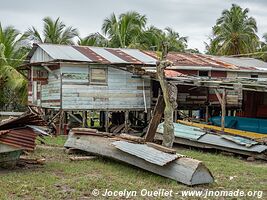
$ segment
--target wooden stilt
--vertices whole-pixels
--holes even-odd
[[[105,132],[109,132],[109,113],[107,110],[105,113]]]
[[[206,123],[208,123],[209,113],[209,108],[207,104],[205,114],[205,119]]]
[[[128,133],[129,125],[129,111],[125,111],[125,133]]]
[[[82,119],[83,119],[82,123],[82,127],[85,128],[86,126],[86,113],[85,115],[86,111],[82,111]]]

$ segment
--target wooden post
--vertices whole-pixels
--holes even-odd
[[[108,130],[109,126],[109,113],[107,110],[105,113],[105,132],[109,132],[109,128]]]
[[[160,62],[157,62],[157,75],[162,89],[164,101],[165,102],[164,119],[164,123],[163,127],[164,127],[163,137],[163,141],[162,145],[166,147],[172,147],[174,139],[174,133],[173,116],[173,112],[177,105],[176,98],[177,100],[177,89],[176,85],[175,85],[168,83],[165,77],[165,73],[164,71],[167,67],[171,66],[171,62],[167,60],[166,61],[167,55],[167,44],[162,44],[163,48],[162,57]]]
[[[125,111],[125,133],[128,133],[129,126],[128,128],[129,122],[129,111]]]
[[[209,98],[209,88],[206,88],[206,93],[207,91],[206,98],[207,102],[206,100],[206,106],[205,119],[206,123],[208,123],[209,113],[209,101],[210,103]]]
[[[208,123],[209,113],[209,107],[210,106],[206,105],[205,118],[206,123]]]
[[[226,107],[226,91],[227,90],[223,89],[222,98],[220,95],[217,89],[215,89],[215,93],[220,103],[221,107],[221,128],[223,132],[225,127],[225,123]]]
[[[83,111],[82,113],[82,117],[83,121],[82,126],[83,128],[87,127],[87,122],[86,111]]]
[[[64,131],[63,131],[64,117],[64,111],[62,110],[60,110],[59,119],[59,130],[58,131],[60,135],[63,135]]]
[[[222,103],[221,107],[222,109],[221,124],[222,131],[224,132],[225,124],[226,107],[226,91],[227,90],[223,89],[222,99]]]

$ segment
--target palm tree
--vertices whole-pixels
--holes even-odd
[[[187,46],[187,37],[180,37],[179,33],[173,30],[172,28],[168,27],[166,29],[165,27],[166,33],[166,40],[168,44],[168,49],[169,51],[184,52]]]
[[[67,27],[62,21],[58,18],[55,20],[49,17],[45,17],[43,20],[44,24],[44,28],[43,29],[42,34],[34,27],[29,28],[25,33],[26,36],[31,40],[38,43],[44,43],[63,44],[74,44],[73,40],[77,35],[78,37],[78,33],[77,29],[70,26]]]
[[[86,46],[90,46],[105,47],[108,45],[108,41],[104,36],[97,32],[98,33],[91,34],[84,38],[79,38],[78,43],[78,45]]]
[[[260,52],[253,57],[255,57],[261,59],[265,61],[267,61],[267,34],[266,32],[263,36],[264,41],[260,41],[260,47],[258,52]]]
[[[141,32],[139,36],[134,38],[132,42],[129,46],[131,48],[136,48],[146,50],[154,50],[159,51],[161,48],[163,39],[164,41],[165,36],[164,32],[160,29],[154,26],[150,26],[145,30]]]
[[[213,34],[214,38],[211,42],[210,48],[211,47],[216,50],[215,54],[224,55],[232,55],[248,53],[255,51],[259,44],[259,39],[256,34],[257,30],[257,26],[256,21],[253,17],[248,16],[249,9],[247,8],[243,10],[240,6],[233,4],[230,10],[224,10],[221,17],[217,20],[216,24],[213,28]],[[212,52],[214,51],[209,51]]]
[[[168,27],[163,30],[160,29],[154,26],[150,26],[149,28],[141,33],[139,37],[136,38],[136,42],[131,45],[130,47],[134,48],[138,48],[146,50],[152,50],[161,51],[162,45],[163,42],[167,42],[169,51],[182,52],[184,52],[187,46],[187,38],[185,37],[180,37],[179,33],[173,30],[172,28]]]
[[[114,13],[109,17],[105,19],[102,28],[103,33],[109,38],[109,46],[114,47],[120,47],[124,48],[127,47],[136,40],[134,39],[136,38],[140,35],[142,31],[145,27],[147,20],[146,16],[133,11],[129,12],[128,12],[121,14],[118,19]]]
[[[22,73],[17,70],[17,68],[23,61],[26,57],[28,50],[23,46],[21,42],[25,39],[25,36],[23,35],[17,30],[14,27],[10,26],[3,28],[0,23],[0,107],[6,106],[11,104],[24,103],[27,99],[27,82]]]

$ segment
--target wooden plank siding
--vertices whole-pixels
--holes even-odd
[[[47,84],[41,84],[40,87],[40,106],[46,108],[60,108],[60,81],[59,77],[58,80],[53,74],[49,73],[48,74]],[[52,71],[52,72],[60,77],[60,69],[57,69]]]
[[[143,79],[139,78],[133,78],[131,73],[118,69],[112,67],[108,67],[103,65],[99,65],[98,67],[102,67],[107,69],[107,84],[103,85],[99,85],[90,83],[90,66],[86,65],[79,65],[61,64],[62,82],[62,109],[69,110],[80,110],[84,109],[97,110],[141,110],[145,109],[144,99],[143,94]],[[150,101],[151,97],[150,86],[150,79],[144,79],[144,84],[146,100],[146,104],[147,108],[150,108]]]

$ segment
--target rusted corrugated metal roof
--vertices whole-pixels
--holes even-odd
[[[160,166],[163,166],[174,160],[175,160],[180,157],[179,156],[175,154],[168,154],[148,146],[144,144],[137,144],[131,143],[124,141],[117,141],[112,143],[114,146],[122,151],[126,152],[132,155],[136,156],[149,162]]]
[[[46,56],[34,56],[35,53],[40,54],[44,52],[48,55],[54,60],[75,61],[92,63],[96,63],[107,64],[107,63],[114,64],[129,64],[155,65],[157,60],[152,57],[147,55],[141,51],[136,49],[109,48],[100,47],[82,46],[75,46],[48,44],[36,44],[32,50],[29,54],[28,59],[30,59],[33,55],[36,59],[30,63],[39,62],[45,62],[48,60],[41,60]],[[37,51],[38,48],[42,49],[44,51]],[[41,59],[37,61],[36,58]]]
[[[110,48],[102,47],[60,45],[52,44],[35,44],[32,50],[28,55],[27,59],[34,58],[30,63],[48,62],[52,60],[45,60],[46,57],[53,58],[51,59],[55,61],[61,60],[66,61],[75,61],[92,63],[109,64],[127,64],[144,65],[155,66],[159,58],[156,51],[141,51],[137,49]],[[178,66],[195,67],[207,67],[211,68],[215,70],[217,69],[234,70],[267,70],[267,63],[253,58],[231,57],[214,56],[210,55],[188,53],[168,52],[167,59],[173,63],[173,66],[180,67]],[[44,55],[37,55],[39,54],[46,54]]]
[[[167,59],[173,63],[173,66],[199,66],[203,67],[203,66],[219,68],[228,68],[237,69],[237,67],[232,64],[221,61],[220,60],[215,58],[208,55],[199,54],[185,53],[169,52],[167,56]],[[158,58],[158,56],[156,52],[150,51],[145,51],[145,53],[155,58]]]
[[[184,74],[177,71],[171,70],[164,70],[165,74],[165,76],[169,78],[175,77],[188,76]]]
[[[216,56],[201,54],[183,53],[173,52],[169,52],[167,56],[167,59],[173,63],[173,66],[202,67],[212,67],[215,71],[217,67],[218,68],[229,70],[267,70],[267,63],[263,61],[256,59],[252,58],[236,57]],[[155,59],[159,59],[157,53],[158,52],[148,51],[142,51],[145,53],[150,56],[154,57]]]

